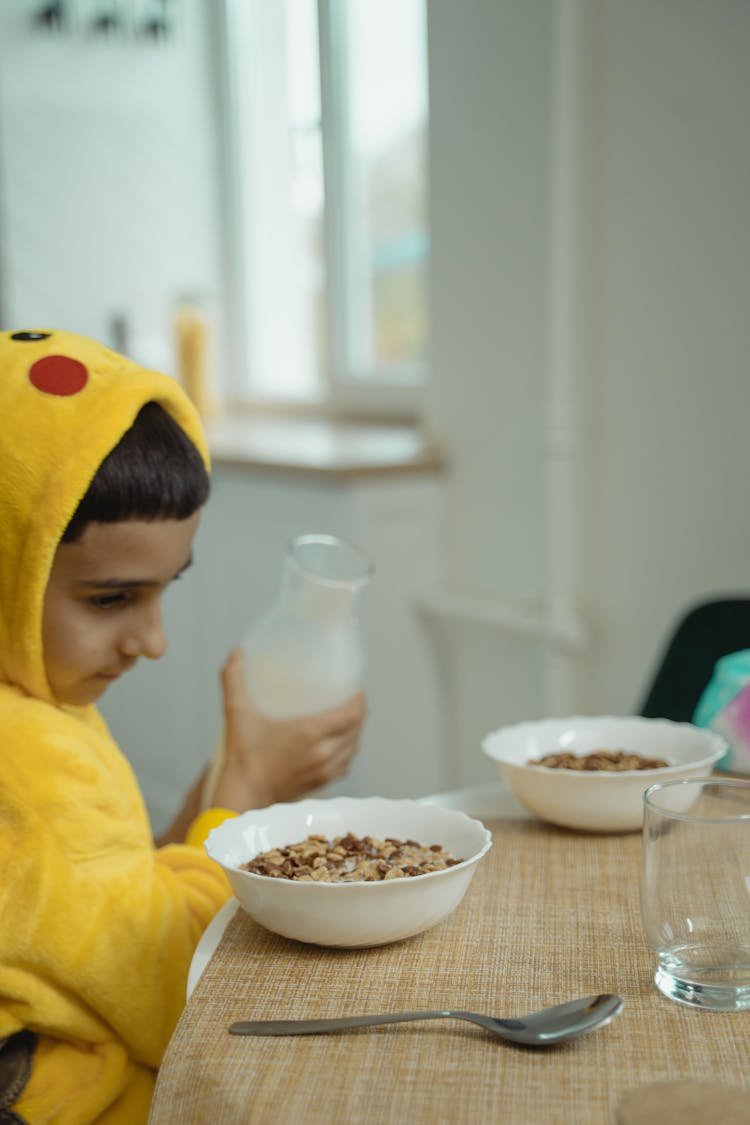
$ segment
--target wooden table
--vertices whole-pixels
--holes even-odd
[[[602,1125],[616,1121],[616,1107],[624,1092],[663,1080],[697,1079],[746,1088],[750,1083],[750,1013],[711,1014],[664,999],[652,983],[654,958],[642,934],[638,904],[640,834],[588,837],[531,820],[489,821],[495,844],[480,866],[463,902],[453,915],[423,935],[381,948],[340,951],[302,945],[265,932],[240,910],[230,922],[183,1013],[161,1068],[149,1125],[238,1125],[242,1123],[420,1123],[540,1125]],[[602,1029],[552,1049],[522,1048],[493,1040],[479,1027],[450,1020],[387,1026],[325,1036],[291,1039],[230,1037],[228,1024],[241,1018],[309,1017],[421,1008],[467,1008],[499,1015],[515,1015],[575,997],[606,991],[619,993],[626,1001],[622,1015]]]

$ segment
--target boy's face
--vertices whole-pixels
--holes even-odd
[[[90,523],[77,541],[58,545],[45,596],[43,615],[43,651],[48,682],[57,700],[66,704],[85,705],[96,701],[113,681],[132,667],[141,655],[155,660],[165,653],[167,641],[162,627],[161,600],[164,590],[191,563],[191,547],[200,517],[199,511],[187,519],[130,520],[113,523]]]

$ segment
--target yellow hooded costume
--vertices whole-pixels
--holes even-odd
[[[137,1125],[147,1118],[156,1070],[183,1004],[189,963],[203,929],[230,893],[223,875],[198,847],[177,844],[155,850],[148,818],[135,776],[95,708],[64,705],[55,700],[46,678],[41,638],[43,598],[58,542],[100,464],[127,431],[145,402],[158,401],[184,429],[208,464],[205,440],[196,411],[174,379],[142,368],[93,341],[60,331],[0,333],[0,1046],[0,1121],[85,1125],[92,1122]]]

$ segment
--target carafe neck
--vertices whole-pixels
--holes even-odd
[[[372,564],[355,548],[334,536],[308,535],[299,537],[290,544],[285,560],[280,593],[281,603],[303,620],[332,623],[353,615],[359,594],[369,580]]]

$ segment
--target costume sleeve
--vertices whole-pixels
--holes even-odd
[[[52,1036],[98,1043],[119,1039],[136,1062],[157,1067],[184,1003],[188,968],[202,931],[231,893],[223,872],[199,847],[177,844],[154,850],[148,818],[132,770],[115,745],[95,730],[82,739],[80,725],[61,723],[53,742],[43,724],[35,725],[26,718],[25,728],[13,748],[14,765],[0,772],[0,1038],[24,1027]]]
[[[229,819],[237,816],[237,812],[217,807],[212,807],[203,811],[195,818],[187,832],[186,843],[201,847],[207,838],[210,831]]]
[[[6,1023],[18,1022],[0,1035],[24,1026],[62,1037],[72,1036],[96,1043],[115,1037],[121,1040],[134,1060],[157,1067],[184,1003],[187,972],[200,934],[230,893],[223,873],[196,847],[174,844],[155,852],[145,839],[139,847],[126,840],[121,847],[73,852],[62,849],[53,831],[31,811],[0,809],[0,846],[5,874],[2,895],[0,987]]]

